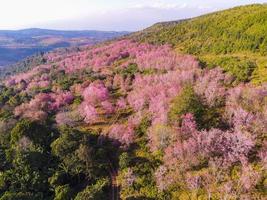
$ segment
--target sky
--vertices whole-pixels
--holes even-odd
[[[0,0],[0,29],[3,30],[11,29],[12,30],[28,28],[44,28],[66,30],[94,30],[117,31],[133,31],[140,30],[160,21],[168,21],[194,17],[203,14],[236,6],[255,3],[267,3],[267,0]]]

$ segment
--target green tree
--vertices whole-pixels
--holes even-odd
[[[201,125],[202,123],[202,116],[204,113],[204,107],[197,95],[196,95],[192,86],[190,85],[186,85],[178,96],[175,97],[171,104],[170,109],[168,114],[170,122],[173,123],[180,123],[182,115],[186,114],[187,113],[191,113],[195,116],[197,123]]]
[[[52,133],[50,131],[46,126],[39,124],[36,122],[32,122],[28,120],[24,120],[24,119],[19,122],[16,125],[12,130],[11,133],[11,145],[16,146],[17,142],[24,137],[26,137],[32,141],[34,145],[37,145],[43,147],[49,147],[52,137]]]
[[[69,128],[65,127],[60,130],[60,137],[55,140],[51,145],[52,153],[60,159],[63,165],[62,164],[64,171],[73,175],[83,173],[90,177],[91,175],[92,166],[91,153],[91,149],[89,146],[89,136],[74,129]]]

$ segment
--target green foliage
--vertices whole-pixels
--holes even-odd
[[[12,106],[16,106],[20,104],[21,102],[20,96],[19,95],[15,95],[15,96],[10,97],[9,101],[7,103]]]
[[[82,103],[82,97],[81,96],[77,96],[77,98],[76,96],[73,102],[73,104],[78,106],[79,105]]]
[[[151,121],[149,117],[147,116],[145,116],[141,121],[138,127],[136,128],[136,132],[139,137],[141,137],[145,135],[147,130],[151,124]]]
[[[194,90],[191,85],[186,85],[183,89],[173,100],[171,104],[168,116],[170,123],[178,125],[181,123],[181,118],[184,114],[188,113],[192,113],[196,119],[197,125],[199,129],[224,128],[226,127],[226,125],[223,119],[222,115],[224,111],[223,109],[223,105],[221,106],[214,107],[210,107],[202,103],[199,97],[195,94]]]
[[[161,44],[171,44],[179,51],[199,56],[201,58],[207,55],[218,55],[222,56],[227,54],[228,56],[220,58],[220,57],[212,62],[207,62],[209,65],[218,64],[225,70],[237,77],[238,81],[248,81],[251,79],[251,75],[254,69],[258,71],[260,67],[260,73],[257,73],[257,77],[253,76],[254,83],[263,83],[262,79],[266,80],[267,68],[263,67],[254,60],[258,61],[267,54],[267,5],[263,4],[254,4],[256,5],[243,6],[234,8],[205,15],[191,19],[173,22],[159,23],[143,31],[132,34],[130,37],[140,41]],[[238,58],[237,54],[245,54],[251,55],[255,54],[254,58]]]
[[[139,72],[139,71],[138,67],[136,63],[131,63],[126,67],[124,68],[119,70],[118,73],[124,76],[125,77],[127,77],[128,76],[133,78],[135,75],[135,74]]]
[[[1,86],[0,89],[0,105],[3,105],[10,100],[10,98],[14,96],[15,94],[15,92],[13,88],[8,88],[4,86]]]
[[[90,135],[71,128],[64,127],[60,129],[60,137],[55,140],[51,145],[52,153],[59,159],[61,171],[56,172],[50,180],[50,182],[53,186],[69,182],[69,178],[77,178],[79,182],[75,181],[77,185],[83,182],[81,181],[91,181],[96,179],[99,177],[103,177],[107,174],[102,171],[106,169],[107,164],[107,160],[106,151],[101,146],[97,146],[97,136]]]
[[[58,72],[57,70],[55,71],[50,72],[50,73],[51,80],[55,80],[53,84],[58,85],[64,90],[69,90],[72,85],[83,82],[83,80],[90,80],[92,81],[96,79],[96,77],[93,77],[93,75],[90,69],[87,70],[79,71],[68,74],[66,74],[64,70],[62,70]]]
[[[23,137],[26,137],[30,139],[34,144],[39,145],[43,147],[46,146],[46,148],[49,144],[51,139],[51,134],[47,127],[36,122],[32,122],[27,120],[21,120],[21,121],[17,123],[15,127],[12,129],[11,134],[11,144],[15,146],[19,140]]]
[[[8,177],[7,181],[11,184],[9,189],[13,191],[20,191],[24,192],[31,191],[38,193],[36,192],[41,192],[45,193],[48,192],[47,174],[43,172],[43,170],[47,170],[48,164],[44,159],[42,154],[38,154],[32,157],[32,153],[18,153],[12,164],[15,167],[6,172]]]
[[[64,170],[69,173],[74,175],[80,173],[84,171],[89,175],[90,175],[90,164],[91,166],[90,159],[90,151],[89,147],[85,146],[87,145],[89,141],[89,137],[82,133],[76,130],[73,130],[69,128],[62,128],[60,132],[60,137],[54,141],[51,145],[52,153],[60,159],[64,164]]]
[[[70,200],[72,195],[72,193],[71,189],[69,185],[62,185],[64,186],[59,186],[55,188],[55,195],[54,200]]]
[[[55,171],[55,172],[49,179],[49,181],[48,179],[50,185],[54,188],[56,188],[56,187],[61,185],[61,186],[68,182],[69,180],[69,175],[65,172],[61,170],[57,170],[59,171]]]
[[[2,109],[1,111],[0,109],[0,119],[3,120],[7,120],[11,118],[13,114],[12,113],[10,110],[6,110]]]
[[[43,57],[43,53],[37,53],[33,56],[30,56],[21,61],[9,66],[1,68],[0,71],[0,79],[3,79],[7,77],[8,76],[20,73],[25,72],[31,69],[36,66],[46,63],[46,59]],[[31,48],[27,49],[31,52],[32,51],[34,51],[37,49],[32,50],[31,51]],[[10,55],[15,54],[12,51]],[[12,57],[11,60],[14,60],[14,57]],[[22,52],[18,53],[21,54]],[[6,51],[8,50],[6,49],[5,49]]]
[[[82,192],[78,193],[76,197],[75,196],[75,200],[85,200],[83,199],[90,200],[103,200],[108,199],[108,197],[106,193],[105,194],[105,190],[108,185],[108,180],[106,179],[99,179],[94,185],[86,187]]]
[[[265,54],[267,53],[265,44],[267,39],[266,33],[267,29],[267,5],[254,5],[238,7],[231,9],[214,13],[191,19],[182,21],[180,23],[158,24],[151,28],[154,31],[146,30],[142,33],[137,33],[135,36],[143,41],[147,41],[155,43],[170,43],[182,48],[182,50],[192,54],[213,53],[230,53],[242,51],[248,51],[257,52],[261,51],[261,53]]]
[[[50,161],[48,160],[46,155],[39,152],[34,152],[31,151],[27,152],[14,152],[15,154],[11,165],[5,167],[5,171],[1,174],[0,179],[1,184],[0,191],[3,189],[7,191],[2,198],[9,198],[10,194],[15,200],[20,193],[24,196],[20,197],[19,195],[18,199],[23,198],[21,199],[28,198],[28,194],[32,193],[38,195],[37,199],[42,199],[43,196],[47,196],[51,195],[49,191],[49,185],[47,181],[49,176],[49,169],[51,169]],[[36,196],[29,196],[29,199],[34,199]],[[8,191],[13,192],[15,193],[9,193]]]
[[[258,56],[256,60],[257,60],[257,67],[254,71],[252,75],[252,82],[258,84],[263,84],[267,82],[267,60],[266,56],[264,56],[260,58]]]
[[[6,168],[7,162],[4,149],[0,146],[0,171],[1,171]],[[1,185],[0,187],[1,189]]]
[[[64,90],[68,90],[70,87],[71,86],[74,84],[75,80],[79,79],[78,78],[77,76],[76,78],[77,74],[75,77],[75,74],[69,75],[71,76],[66,76],[65,73],[65,71],[62,71],[58,72],[57,76],[57,80],[56,80],[60,87]]]
[[[26,193],[20,192],[16,193],[18,192],[11,192],[7,191],[7,193],[6,191],[2,197],[0,197],[0,200],[38,200],[42,199],[42,196],[38,194]]]
[[[136,177],[133,186],[127,187],[122,188],[121,193],[121,197],[124,199],[163,199],[156,186],[154,178],[154,171],[160,164],[160,155],[152,154],[148,146],[148,140],[147,131],[151,124],[150,118],[146,115],[141,121],[140,125],[136,129],[136,134],[137,136],[135,140],[135,144],[129,149],[127,153],[126,152],[121,154],[119,163],[120,167],[120,173],[123,174],[129,168],[131,168],[135,177]]]
[[[10,145],[5,144],[5,149],[1,149],[0,157],[6,161],[1,162],[0,170],[3,170],[0,178],[1,182],[0,193],[3,188],[5,192],[1,198],[6,199],[43,199],[44,196],[50,196],[51,194],[49,187],[48,178],[53,167],[51,162],[52,158],[49,152],[49,145],[51,141],[51,134],[49,129],[42,125],[25,120],[20,120],[15,126],[13,122],[7,126],[6,131],[10,132],[10,127],[15,127],[11,129],[10,140]]]
[[[204,113],[204,107],[203,105],[196,94],[195,94],[194,90],[191,85],[186,85],[183,89],[179,95],[175,97],[175,98],[172,102],[168,115],[171,123],[180,123],[182,115],[187,114],[185,113],[190,113],[194,114],[195,117],[198,124],[202,124],[202,117]]]
[[[51,199],[54,195],[54,199],[73,199],[78,192],[77,199],[84,199],[92,195],[92,199],[102,199],[107,196],[107,192],[106,187],[109,181],[105,179],[107,173],[102,172],[106,170],[107,162],[106,151],[102,147],[97,145],[97,135],[91,136],[77,130],[64,127],[59,130],[60,134],[58,138],[53,141],[56,134],[52,135],[50,130],[43,125],[33,122],[25,120],[20,120],[11,131],[10,145],[5,148],[0,147],[0,198],[7,199]],[[87,186],[86,190],[82,190]]]
[[[211,56],[207,56],[201,59],[205,62],[207,67],[211,68],[217,66],[219,66],[229,73],[235,77],[237,82],[245,82],[250,81],[251,76],[253,72],[256,67],[256,63],[246,58],[242,58],[230,56],[217,56],[209,57]]]
[[[201,117],[201,121],[200,128],[202,129],[206,129],[208,130],[212,128],[219,128],[224,129],[228,126],[226,122],[225,121],[222,116],[223,116],[224,110],[222,107],[209,107],[205,106],[204,109],[203,115]]]
[[[120,156],[119,159],[119,163],[120,169],[124,169],[128,167],[130,162],[130,158],[127,152],[123,152]]]
[[[35,88],[32,90],[36,93],[47,93],[51,92],[51,87],[49,86],[50,87],[40,88]]]
[[[5,147],[9,147],[10,145],[10,132],[15,125],[16,124],[16,120],[12,119],[7,119],[10,118],[8,114],[7,113],[3,116],[1,116],[2,113],[0,113],[0,142],[0,146]],[[3,121],[1,118],[4,118]],[[7,117],[6,115],[7,114]]]

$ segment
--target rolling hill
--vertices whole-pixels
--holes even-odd
[[[32,29],[27,29],[14,31],[6,30],[0,30],[0,66],[4,66],[12,64],[29,56],[33,55],[37,53],[44,52],[52,50],[56,48],[65,47],[69,47],[85,45],[91,45],[102,41],[111,39],[122,35],[127,34],[127,32],[97,31],[64,31],[54,30],[40,29],[34,28]]]
[[[136,40],[156,44],[171,44],[177,51],[197,55],[201,61],[209,66],[219,65],[227,71],[229,71],[241,81],[247,81],[253,79],[254,82],[261,83],[266,81],[267,73],[267,61],[266,57],[267,53],[267,4],[254,4],[256,5],[243,6],[221,11],[190,19],[178,21],[159,23],[142,31],[132,34],[130,37]]]

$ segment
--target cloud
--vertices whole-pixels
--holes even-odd
[[[157,22],[169,20],[176,20],[188,18],[222,9],[244,4],[266,2],[266,0],[209,0],[195,1],[197,0],[108,0],[55,0],[28,0],[24,1],[18,0],[1,0],[0,13],[0,29],[10,29],[46,26],[48,28],[77,29],[97,29],[99,28],[109,30],[113,29],[118,30],[124,29],[129,30],[138,30]],[[49,27],[48,24],[52,24],[54,25]]]
[[[154,3],[148,2],[138,3],[131,6],[130,8],[139,9],[160,9],[164,10],[175,9],[180,9],[185,8],[189,5],[186,3],[170,3],[165,1],[157,0],[153,2]]]
[[[188,1],[189,2],[184,3],[180,2],[181,3],[175,2],[166,1],[158,0],[157,0],[153,2],[153,3],[145,1],[141,2],[132,5],[127,9],[132,10],[141,10],[145,12],[149,10],[154,10],[160,13],[165,11],[173,13],[173,20],[177,19],[179,18],[176,18],[181,16],[179,14],[175,14],[175,12],[189,13],[190,11],[190,15],[186,14],[181,18],[184,18],[190,17],[202,14],[206,12],[212,12],[217,10],[220,8],[213,6],[215,5],[210,5],[202,3],[195,3],[193,4]],[[166,14],[169,16],[168,12]]]
[[[189,18],[203,14],[209,11],[206,9],[200,9],[196,6],[190,6],[186,4],[172,5],[174,4],[160,4],[157,2],[148,6],[142,4],[129,7],[126,9],[113,10],[87,16],[83,18],[69,21],[57,21],[46,24],[46,26],[41,26],[44,28],[49,27],[57,29],[66,29],[65,26],[68,29],[88,29],[103,30],[115,30],[120,31],[124,30],[133,31],[140,30],[152,25],[152,24],[163,21],[169,21],[182,19]]]

